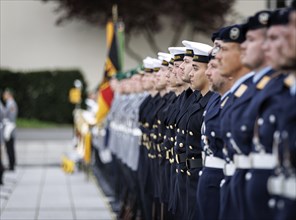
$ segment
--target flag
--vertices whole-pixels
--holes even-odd
[[[104,70],[104,76],[102,81],[99,87],[98,96],[98,102],[99,108],[96,117],[98,125],[101,123],[108,113],[112,103],[113,97],[113,92],[110,86],[109,81],[113,75],[122,70],[123,56],[124,52],[123,48],[124,42],[124,28],[122,22],[118,22],[114,23],[112,20],[107,23],[106,30],[107,47],[108,55],[105,63]]]

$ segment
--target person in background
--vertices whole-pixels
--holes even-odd
[[[1,152],[3,140],[3,125],[4,111],[4,107],[1,101],[0,102],[0,185],[4,184],[3,183],[3,181],[2,177],[3,179],[4,168],[2,162],[2,152]]]
[[[4,117],[3,121],[4,127],[4,139],[9,161],[9,170],[13,171],[15,167],[16,161],[14,145],[15,141],[16,120],[18,112],[18,108],[17,104],[14,99],[13,92],[9,89],[5,89],[3,93],[3,99],[5,102]]]

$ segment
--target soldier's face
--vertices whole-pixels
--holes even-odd
[[[153,85],[151,80],[152,76],[152,74],[150,73],[148,73],[144,75],[143,78],[143,87],[145,90],[149,90],[153,88]]]
[[[141,76],[137,74],[138,75],[134,75],[131,79],[131,85],[135,92],[139,92],[143,90],[142,89]]]
[[[175,61],[174,63],[173,74],[176,79],[176,84],[179,86],[183,85],[184,83],[181,77],[180,68],[179,68],[182,63],[182,61]]]
[[[180,76],[183,81],[187,83],[191,82],[190,81],[190,77],[189,75],[192,70],[192,62],[193,58],[189,56],[185,56],[184,59],[183,63],[181,64],[179,68],[180,68]]]
[[[208,81],[206,77],[205,73],[207,66],[207,64],[199,62],[192,62],[192,70],[189,75],[190,76],[190,80],[191,88],[194,90],[203,90],[207,85],[208,87]]]
[[[218,62],[216,59],[212,59],[208,64],[208,65],[207,69],[205,73],[207,77],[209,82],[210,90],[214,91],[219,93],[223,87],[224,83],[225,85],[226,78],[221,76],[220,71],[219,73]]]
[[[263,29],[252,30],[248,31],[246,35],[246,39],[241,45],[241,60],[243,65],[251,69],[255,69],[260,67],[264,64],[265,60],[264,52],[262,48],[262,44],[263,44],[266,38],[266,29],[261,28]]]
[[[290,15],[290,19],[289,24],[286,29],[286,34],[287,44],[284,44],[282,51],[284,57],[282,65],[285,68],[295,70],[296,68],[296,12],[292,12]]]
[[[156,89],[161,90],[165,88],[167,83],[166,82],[166,73],[168,69],[168,67],[166,67],[162,66],[156,75]]]
[[[173,73],[173,67],[174,69],[173,65],[170,64],[168,68],[167,74],[166,75],[167,85],[173,87],[177,86],[176,85],[176,78]]]
[[[217,60],[219,65],[218,67],[220,72],[222,76],[229,77],[233,76],[242,66],[240,58],[241,51],[240,48],[240,44],[236,43],[228,43],[222,42],[220,48],[219,52],[215,56]]]
[[[283,57],[282,48],[286,46],[284,45],[288,43],[287,42],[284,32],[286,31],[285,29],[286,27],[282,25],[276,25],[270,27],[267,32],[267,38],[264,44],[263,43],[263,48],[268,64],[274,68],[275,69],[279,69],[281,68],[281,64],[283,61]]]

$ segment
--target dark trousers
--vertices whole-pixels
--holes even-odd
[[[246,182],[246,206],[248,211],[249,219],[260,220],[268,219],[272,219],[274,216],[272,210],[269,206],[268,204],[271,197],[267,189],[267,185],[268,179],[273,173],[273,170],[261,169],[253,169],[251,170],[250,171],[251,176]]]
[[[231,181],[232,176],[226,176],[225,175],[224,180],[221,181],[220,196],[220,205],[219,220],[238,220],[237,215],[238,217],[237,211],[234,206],[233,201],[231,197],[230,181]]]
[[[202,171],[202,173],[199,179],[197,193],[197,204],[199,215],[199,219],[202,220],[214,219],[218,219],[220,208],[220,187],[221,181],[224,177],[223,170],[221,169],[204,167]]]
[[[4,168],[2,162],[1,145],[0,144],[0,185],[3,184],[3,179],[2,178],[4,170]]]
[[[234,206],[233,206],[236,211],[236,212],[233,212],[233,217],[237,219],[246,220],[251,219],[247,217],[247,213],[245,189],[245,176],[248,170],[246,169],[239,169],[237,168],[234,174],[231,179],[230,184],[231,198]],[[234,213],[238,214],[236,216]]]
[[[5,141],[5,144],[8,157],[9,161],[9,169],[13,170],[15,166],[16,162],[15,156],[14,143],[14,137],[12,137],[7,141]]]

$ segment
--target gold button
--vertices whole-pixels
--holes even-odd
[[[173,126],[172,125],[168,126],[171,128],[169,129],[173,129]]]
[[[177,140],[177,136],[175,136],[175,140]]]
[[[161,122],[159,119],[157,122],[160,126]]]
[[[193,136],[193,132],[191,131],[189,131],[190,136]]]
[[[174,138],[172,137],[169,139],[172,141],[174,141]]]
[[[176,124],[174,124],[174,127],[176,127]]]
[[[189,148],[191,150],[194,148],[190,145]]]
[[[166,137],[168,136],[164,135],[164,139],[168,138]]]
[[[181,147],[183,147],[183,143],[179,143],[179,147],[183,148]]]
[[[194,157],[190,158],[194,160],[195,158]]]
[[[160,154],[158,154],[158,157],[161,158],[163,156]]]
[[[178,169],[176,167],[176,173],[178,173]]]
[[[159,137],[163,136],[161,135],[163,134],[159,133]]]
[[[191,174],[187,169],[187,175],[190,176],[191,176]]]
[[[178,128],[177,131],[178,132],[181,130]]]
[[[184,173],[184,170],[183,169],[179,170],[183,173]]]

